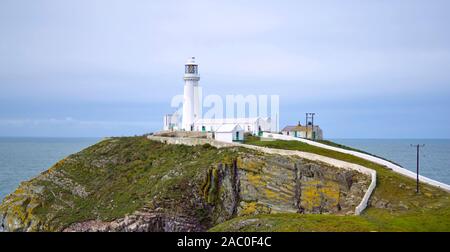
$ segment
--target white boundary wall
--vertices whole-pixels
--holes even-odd
[[[295,137],[278,134],[264,132],[262,137],[283,140],[293,140],[302,142],[322,148],[340,152],[348,154],[362,158],[367,160],[387,167],[391,169],[395,172],[411,178],[416,179],[416,173],[408,170],[402,167],[380,158],[374,156],[359,152],[340,148],[301,138],[295,138]],[[420,181],[427,184],[443,189],[450,192],[450,185],[422,176],[419,176]]]
[[[148,139],[161,142],[168,144],[176,144],[193,146],[197,145],[210,144],[215,147],[219,148],[228,147],[243,147],[259,151],[270,154],[275,154],[289,156],[297,156],[305,159],[324,163],[339,168],[347,170],[353,170],[367,175],[371,178],[371,182],[360,203],[355,209],[355,215],[358,215],[367,207],[368,201],[376,185],[376,171],[363,166],[339,160],[323,156],[317,154],[292,150],[276,149],[251,145],[235,143],[228,143],[217,141],[210,139],[193,138],[171,137],[148,136]]]

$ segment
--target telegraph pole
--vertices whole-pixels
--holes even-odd
[[[311,117],[310,115],[312,114],[307,112],[306,115],[306,119],[305,123],[306,129],[305,135],[307,140],[308,139],[308,135],[309,121]]]
[[[306,122],[305,120],[306,126],[306,138],[308,138],[308,133],[307,131],[309,123],[309,119],[311,119],[311,139],[315,140],[314,139],[314,119],[315,113],[306,113]]]
[[[419,160],[420,148],[426,146],[423,144],[417,144],[415,145],[411,144],[411,147],[415,147],[416,149],[416,193],[419,193],[419,168],[420,164]]]

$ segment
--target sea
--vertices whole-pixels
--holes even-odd
[[[77,152],[101,140],[100,138],[24,138],[0,137],[0,201],[7,195],[13,192],[19,186],[20,182],[28,180],[38,175],[49,168],[59,160],[69,155]]]
[[[417,148],[410,145],[423,145],[419,151],[419,174],[446,184],[450,184],[450,139],[331,139],[331,141],[361,150],[362,150],[398,164],[407,169],[416,172],[417,166]]]
[[[101,140],[100,138],[0,138],[0,201],[7,195],[13,192],[21,182],[31,179],[46,170],[59,160],[73,153],[75,153]],[[450,139],[331,139],[332,141],[368,152],[392,161],[412,171],[416,171],[416,148],[410,146],[412,144],[424,144],[424,147],[420,149],[420,174],[444,183],[450,184]]]

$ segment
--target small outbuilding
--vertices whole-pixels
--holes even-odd
[[[317,125],[314,125],[302,126],[299,124],[295,126],[287,126],[282,129],[282,134],[294,137],[300,138],[304,138],[314,140],[323,140],[323,132],[321,128]]]
[[[243,142],[244,140],[244,129],[238,124],[225,124],[221,126],[214,132],[215,136],[215,140],[219,141],[232,143],[233,142]]]

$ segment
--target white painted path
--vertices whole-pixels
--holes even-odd
[[[293,140],[302,142],[322,148],[340,152],[348,154],[362,158],[367,160],[387,167],[391,169],[395,172],[411,178],[416,180],[416,173],[406,169],[400,166],[393,163],[377,157],[359,152],[340,148],[332,146],[309,140],[301,138],[297,138],[290,136],[278,134],[270,133],[263,133],[262,137],[283,140]],[[420,175],[419,178],[421,182],[443,189],[450,192],[450,185],[425,177]]]

